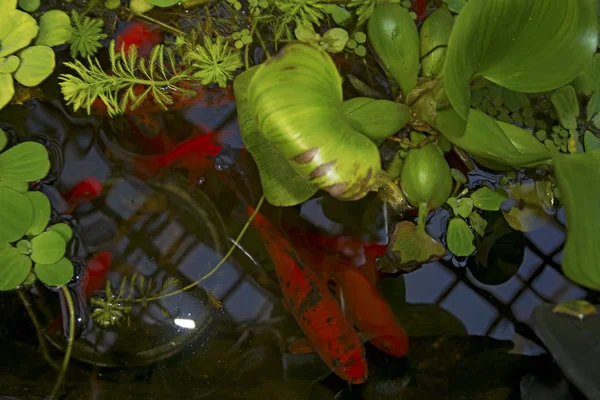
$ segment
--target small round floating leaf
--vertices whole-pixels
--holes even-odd
[[[12,189],[6,187],[0,186],[0,222],[0,242],[13,242],[22,238],[31,223],[33,215],[33,211],[32,204],[26,196]]]
[[[0,154],[0,185],[4,185],[12,183],[33,182],[44,178],[48,173],[50,169],[50,164],[48,152],[42,144],[35,142],[24,142],[15,146]]]
[[[33,215],[32,222],[26,233],[27,235],[34,236],[39,235],[46,227],[50,219],[51,209],[50,201],[45,194],[39,191],[31,191],[24,194],[29,198],[33,206]]]
[[[351,21],[352,15],[349,11],[342,7],[338,5],[332,4],[323,4],[322,7],[325,12],[331,15],[334,21],[337,25],[344,26]]]
[[[462,218],[454,217],[449,224],[447,234],[447,242],[448,248],[455,256],[464,257],[471,255],[475,251],[475,247],[473,245],[474,236],[470,228]]]
[[[10,74],[17,70],[18,67],[20,63],[20,61],[18,57],[14,55],[11,55],[1,60],[0,61],[0,73],[3,74]]]
[[[458,199],[454,197],[450,197],[447,202],[453,209],[454,214],[463,218],[467,218],[472,211],[473,207],[473,200],[469,198],[462,198]]]
[[[470,196],[473,201],[473,205],[478,208],[484,210],[494,211],[498,211],[501,205],[504,201],[508,199],[508,195],[504,189],[500,188],[493,190],[487,187],[482,187],[476,191]]]
[[[354,50],[356,55],[362,57],[366,56],[367,52],[365,47],[362,45],[358,45]]]
[[[70,39],[72,31],[70,17],[64,12],[60,10],[50,10],[43,14],[40,18],[39,34],[36,40],[36,45],[55,46],[66,43]]]
[[[25,281],[31,269],[31,262],[30,258],[20,253],[19,250],[11,246],[6,248],[0,248],[0,291],[13,290]]]
[[[71,228],[68,224],[64,223],[53,224],[49,229],[49,231],[52,231],[57,233],[60,234],[64,241],[67,243],[72,239],[73,233]]]
[[[74,275],[74,269],[73,265],[69,259],[63,257],[58,262],[51,264],[35,264],[34,270],[37,277],[41,282],[50,286],[61,286],[70,282]]]
[[[131,10],[135,13],[142,14],[154,8],[154,5],[149,3],[147,0],[131,0],[130,2],[130,6]]]
[[[117,8],[121,5],[121,1],[119,0],[107,0],[105,3],[105,7],[110,10],[113,10]]]
[[[299,41],[309,43],[318,41],[321,38],[319,34],[314,31],[313,25],[300,25],[295,28],[294,33],[296,37]]]
[[[15,92],[14,88],[14,84],[13,80],[12,75],[5,73],[0,73],[0,109],[4,108],[10,101],[14,95]]]
[[[66,249],[66,244],[63,238],[59,233],[51,231],[46,231],[35,237],[31,240],[32,248],[31,258],[34,262],[42,264],[54,264],[64,256]]]
[[[28,255],[31,253],[31,243],[27,240],[23,239],[18,242],[17,243],[16,247],[20,252],[21,254]]]
[[[2,11],[3,17],[0,17],[0,57],[5,57],[14,53],[28,46],[38,33],[38,27],[35,19],[25,12],[18,10],[13,10],[6,12],[3,8]]]
[[[21,63],[14,74],[14,78],[23,85],[29,87],[37,86],[38,85],[51,75],[55,67],[55,55],[53,49],[47,46],[38,45],[29,47],[20,53]]]
[[[4,131],[0,128],[0,152],[2,151],[8,142],[8,137]]]
[[[327,45],[326,50],[331,53],[337,53],[343,50],[349,38],[348,32],[342,28],[332,28],[326,32],[323,36],[323,40]]]
[[[23,10],[30,13],[36,11],[40,6],[40,0],[18,0],[18,6]]]
[[[356,41],[356,42],[361,44],[366,42],[367,37],[365,33],[360,31],[355,33],[354,38]]]
[[[564,86],[556,90],[551,97],[551,101],[554,106],[560,122],[562,126],[568,129],[576,129],[577,125],[577,118],[580,112],[578,99],[574,87],[570,86]]]
[[[485,235],[485,231],[487,226],[487,222],[478,212],[474,211],[470,213],[468,217],[468,221],[471,226],[476,233],[483,237]]]
[[[169,7],[177,4],[182,0],[148,0],[148,4],[149,3],[155,6],[162,7]]]

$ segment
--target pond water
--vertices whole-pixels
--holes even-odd
[[[514,242],[524,249],[524,257],[517,259],[516,273],[500,284],[486,285],[466,267],[467,261],[447,257],[406,274],[382,278],[379,286],[410,336],[410,354],[396,360],[366,343],[370,374],[366,383],[351,386],[330,372],[315,353],[290,355],[286,346],[303,335],[293,317],[283,306],[272,263],[257,233],[249,229],[229,259],[203,284],[164,298],[156,298],[197,281],[215,266],[231,246],[247,219],[244,204],[256,204],[262,193],[255,164],[247,153],[234,151],[242,147],[234,101],[210,106],[204,98],[179,110],[151,115],[176,144],[207,130],[223,132],[229,147],[196,177],[184,168],[173,168],[150,180],[135,173],[136,155],[160,154],[162,144],[140,135],[140,118],[125,115],[112,119],[71,112],[57,92],[57,75],[66,71],[62,66],[42,86],[43,96],[5,107],[0,113],[0,125],[12,138],[43,141],[50,150],[53,169],[40,186],[53,205],[53,221],[66,221],[73,226],[75,238],[67,252],[76,264],[77,277],[69,286],[76,299],[76,339],[64,385],[64,399],[398,399],[498,399],[519,398],[520,379],[531,373],[541,381],[565,382],[530,326],[532,312],[539,304],[597,297],[563,277],[560,266],[566,223],[562,208],[535,230],[525,233],[499,251],[509,253]],[[51,392],[57,373],[44,358],[30,313],[47,343],[45,351],[58,364],[62,359],[67,333],[65,296],[42,285],[35,285],[21,298],[12,292],[0,293],[1,325],[0,398],[39,399]],[[337,202],[320,192],[300,207],[281,209],[265,205],[262,211],[292,226],[318,227],[332,235],[344,232],[385,243],[390,227],[390,212],[374,194],[355,204]],[[92,305],[82,289],[82,280],[89,257],[106,250],[113,255],[109,270],[92,297],[100,302],[106,297],[104,278],[116,290],[135,299],[127,312],[105,327],[91,316],[100,307]],[[68,213],[69,206],[60,194],[92,176],[103,182],[102,194]],[[442,210],[431,217],[426,228],[431,236],[442,241],[449,214]],[[470,183],[498,178],[478,169],[469,173]],[[581,395],[570,387],[573,398]]]

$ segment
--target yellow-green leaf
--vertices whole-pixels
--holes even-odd
[[[29,199],[33,206],[33,213],[32,222],[26,233],[28,235],[35,236],[40,234],[46,227],[50,219],[51,209],[50,202],[44,193],[40,191],[30,191],[24,194]]]
[[[12,189],[6,187],[0,186],[0,242],[13,242],[21,239],[31,224],[33,213],[32,204],[26,196]]]
[[[15,92],[13,79],[11,74],[5,73],[0,73],[0,110],[6,106],[10,101],[14,95]]]
[[[52,231],[46,231],[35,237],[31,241],[31,248],[32,252],[30,256],[34,262],[42,264],[52,264],[57,262],[64,256],[66,248],[66,244],[63,238],[59,233]]]
[[[464,220],[458,216],[450,220],[447,232],[447,242],[448,248],[455,256],[462,257],[468,256],[474,252],[475,248],[473,244],[474,236],[471,230]]]
[[[51,264],[35,264],[34,271],[39,280],[44,283],[51,286],[61,286],[66,284],[74,277],[74,267],[70,260],[63,257],[58,262]]]
[[[70,39],[72,30],[70,17],[64,12],[60,10],[51,10],[46,12],[40,17],[39,34],[36,40],[36,45],[54,46],[66,43]]]
[[[14,78],[20,83],[25,86],[32,87],[38,85],[51,75],[55,67],[55,55],[53,49],[47,46],[36,45],[29,47],[21,52],[19,55],[21,60],[19,67],[14,74]]]
[[[7,11],[2,8],[0,14],[3,14],[7,17],[0,19],[0,57],[6,57],[29,45],[33,39],[38,35],[38,27],[35,19],[25,12],[18,10]]]
[[[21,143],[11,148],[0,154],[0,186],[5,186],[12,183],[32,182],[42,179],[48,174],[50,167],[49,155],[46,149],[42,144],[30,141]]]
[[[31,269],[31,260],[26,256],[21,254],[18,249],[11,246],[9,247],[0,248],[0,291],[13,290],[25,281]]]
[[[508,194],[504,189],[500,188],[493,190],[487,187],[482,187],[476,191],[470,196],[473,201],[473,205],[478,208],[484,210],[494,211],[498,211],[501,205],[504,201],[508,199]]]

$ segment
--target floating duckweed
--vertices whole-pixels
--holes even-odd
[[[553,138],[553,142],[556,146],[560,146],[562,143],[562,141],[560,137],[555,137]]]
[[[498,115],[498,111],[493,106],[489,106],[487,109],[487,114],[494,117]]]
[[[544,144],[546,147],[548,149],[552,151],[557,149],[554,143],[550,139],[546,139],[544,142]]]
[[[567,152],[567,145],[563,144],[560,147],[560,151],[565,152]]]
[[[525,121],[525,125],[530,128],[535,128],[536,126],[536,120],[533,118],[529,118]]]
[[[540,130],[535,133],[536,138],[541,142],[544,142],[547,138],[548,136],[546,131],[544,130]]]
[[[551,103],[549,100],[544,98],[544,99],[541,100],[539,104],[540,106],[543,110],[549,110],[552,108],[552,104]]]
[[[503,98],[500,96],[495,96],[493,100],[494,105],[497,107],[501,107],[503,104]]]
[[[497,118],[498,118],[498,120],[509,123],[512,123],[513,121],[512,119],[506,112],[502,111]]]
[[[533,109],[529,106],[528,106],[523,109],[522,114],[525,118],[531,118],[533,115]]]
[[[559,133],[560,136],[564,138],[568,138],[569,136],[569,131],[565,130],[566,129],[561,129],[561,131]]]
[[[542,119],[538,119],[536,122],[538,127],[543,130],[547,129],[547,122]]]
[[[552,127],[552,131],[556,133],[559,133],[561,129],[561,127],[557,125],[555,125]]]
[[[492,107],[494,107],[493,106],[491,102],[488,98],[484,98],[482,101],[481,105],[484,110],[486,110]]]

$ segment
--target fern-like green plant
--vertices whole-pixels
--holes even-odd
[[[104,21],[97,18],[83,17],[73,9],[71,13],[72,29],[72,34],[69,42],[70,46],[70,53],[72,58],[93,56],[102,46],[100,41],[108,37],[103,31]]]
[[[186,71],[180,71],[177,67],[175,57],[172,50],[161,45],[155,46],[147,59],[138,57],[136,46],[131,46],[126,54],[124,47],[118,53],[115,49],[115,42],[111,41],[109,48],[110,64],[109,73],[105,72],[98,60],[88,57],[89,67],[78,60],[64,64],[76,72],[77,76],[70,74],[63,74],[59,77],[62,94],[68,105],[72,105],[74,111],[84,107],[90,115],[92,105],[96,99],[100,99],[106,106],[109,116],[115,116],[123,113],[128,109],[133,110],[138,107],[150,96],[155,103],[166,110],[174,101],[172,96],[175,91],[180,95],[196,93],[177,85],[190,77]]]
[[[227,81],[233,79],[233,73],[243,65],[240,51],[231,47],[229,43],[218,35],[214,41],[208,36],[205,35],[203,45],[196,44],[188,47],[183,59],[184,61],[192,70],[191,77],[200,81],[204,85],[216,83],[223,88],[227,86]]]
[[[290,28],[290,24],[295,24],[295,26],[310,25],[314,24],[318,26],[324,17],[323,6],[318,0],[274,0],[275,7],[283,14],[274,20],[273,30],[274,38],[277,41],[284,37],[289,40],[293,39],[293,33]]]

